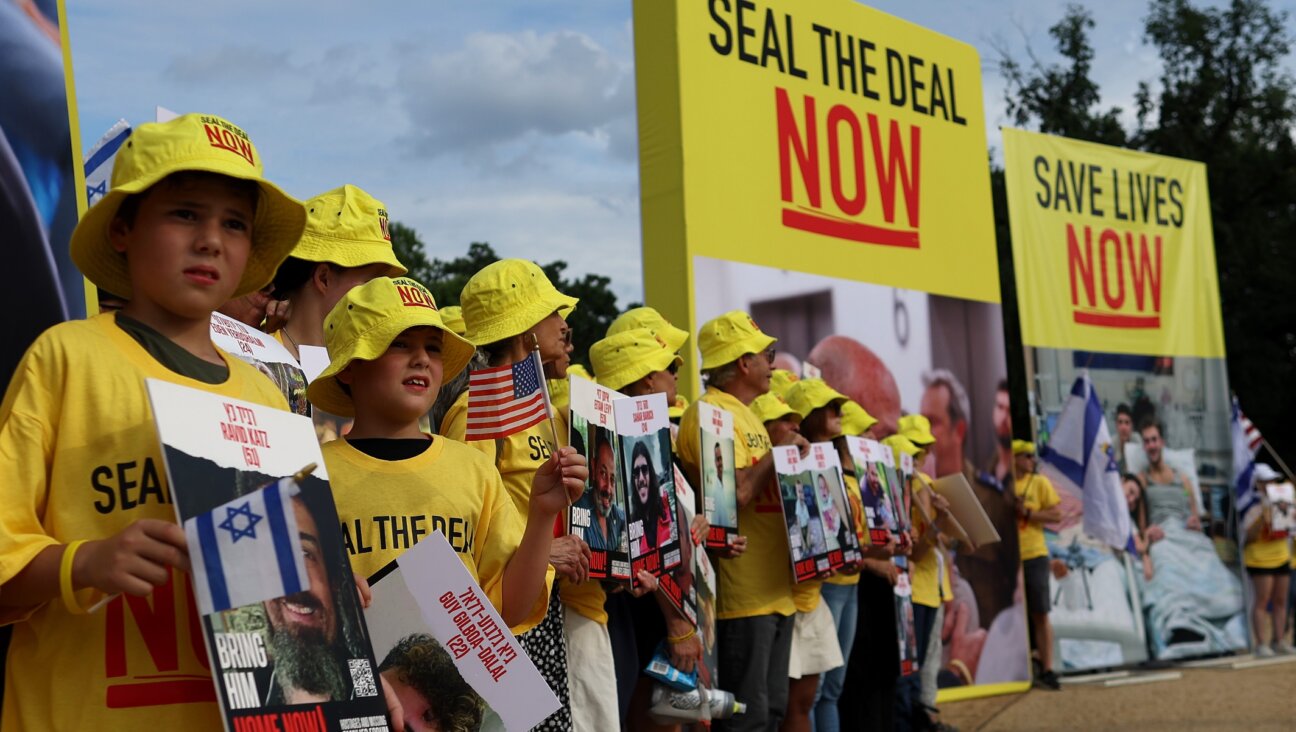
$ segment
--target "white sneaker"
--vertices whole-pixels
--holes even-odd
[[[1272,657],[1276,655],[1274,649],[1269,645],[1259,645],[1255,653],[1256,656],[1262,658]]]
[[[1286,642],[1282,642],[1276,646],[1276,651],[1278,654],[1289,655],[1296,654],[1296,646],[1294,646],[1290,643]]]

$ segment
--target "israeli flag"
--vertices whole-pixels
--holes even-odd
[[[189,548],[196,595],[200,612],[205,615],[293,594],[309,589],[302,545],[292,499],[300,492],[297,483],[289,477],[186,520],[184,526]]]
[[[130,125],[125,119],[119,119],[96,143],[87,153],[85,159],[85,181],[87,192],[87,202],[91,207],[100,199],[105,196],[109,188],[116,153],[133,131]]]
[[[1132,546],[1131,521],[1102,408],[1086,371],[1076,381],[1057,421],[1055,429],[1049,441],[1039,452],[1042,472],[1057,485],[1083,499],[1083,525],[1085,533],[1119,550],[1126,550]]]
[[[1232,473],[1236,513],[1244,530],[1259,516],[1256,510],[1262,503],[1255,490],[1255,459],[1262,441],[1260,433],[1241,411],[1239,401],[1234,396],[1232,400],[1231,415],[1231,431],[1233,455],[1233,468]]]

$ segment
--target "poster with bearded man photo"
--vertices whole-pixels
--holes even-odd
[[[376,676],[377,668],[314,427],[308,417],[150,379],[149,390],[177,516],[180,522],[215,511],[209,526],[222,545],[190,541],[190,561],[204,566],[205,574],[192,574],[201,596],[220,583],[232,598],[264,575],[264,565],[284,567],[283,549],[300,545],[304,579],[300,591],[251,603],[202,615],[193,592],[187,593],[200,624],[226,729],[385,729],[387,707]],[[285,491],[277,513],[268,499],[261,504],[252,493],[297,473],[296,491]],[[273,539],[265,561],[246,563],[230,548],[259,540]],[[296,523],[296,540],[287,535]]]

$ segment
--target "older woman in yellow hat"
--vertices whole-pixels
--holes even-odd
[[[572,349],[571,332],[564,319],[579,301],[558,291],[538,265],[528,260],[508,259],[491,263],[470,277],[459,296],[466,338],[480,350],[489,366],[503,366],[518,363],[538,350],[547,379],[566,379]],[[498,440],[467,440],[467,390],[458,395],[441,423],[441,435],[464,442],[490,456],[501,475],[510,498],[524,516],[529,510],[530,486],[534,473],[559,450],[566,437],[561,427],[554,433],[551,420]],[[567,646],[564,635],[564,612],[557,593],[553,593],[545,621],[518,639],[562,704],[562,708],[535,728],[543,730],[571,730],[573,725],[573,708],[569,695]],[[567,583],[578,584],[588,581],[590,550],[578,537],[567,535],[553,540],[549,562]]]

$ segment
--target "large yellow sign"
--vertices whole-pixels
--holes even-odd
[[[1023,342],[1033,346],[1117,353],[1221,358],[1225,356],[1205,165],[1200,163],[1006,128],[1003,132],[1013,251]]]
[[[646,298],[681,322],[693,322],[683,303],[672,305],[691,285],[691,256],[700,255],[918,290],[972,300],[998,302],[999,295],[978,53],[970,46],[849,0],[636,0],[635,21]]]

